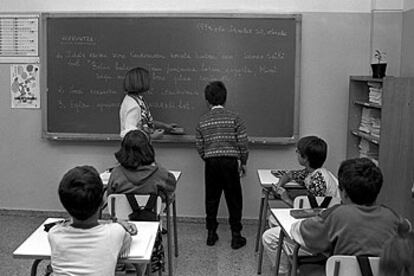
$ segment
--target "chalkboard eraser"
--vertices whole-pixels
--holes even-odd
[[[168,134],[178,135],[182,135],[185,134],[184,129],[185,128],[179,127],[175,127],[168,131]]]

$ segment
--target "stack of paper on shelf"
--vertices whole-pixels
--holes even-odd
[[[381,122],[380,114],[377,110],[370,108],[362,107],[361,121],[359,126],[359,130],[363,132],[371,135],[377,138],[381,137],[380,136],[380,132]]]
[[[366,157],[370,159],[376,164],[378,165],[378,155],[379,157],[378,147],[373,144],[370,142],[364,139],[361,139],[359,146],[359,149],[360,157]]]
[[[380,136],[380,132],[381,122],[380,118],[372,117],[371,120],[371,126],[370,131],[371,135],[376,137],[379,138]]]
[[[381,105],[382,103],[382,88],[380,83],[376,83],[368,82],[369,90],[369,102],[374,103]]]
[[[363,107],[362,110],[361,120],[359,128],[360,131],[370,134],[371,124],[371,116],[372,118],[371,112],[372,110],[368,108]]]

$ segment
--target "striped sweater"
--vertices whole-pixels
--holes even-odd
[[[201,116],[200,120],[196,128],[196,145],[198,152],[202,159],[214,157],[235,157],[239,159],[243,165],[246,164],[248,156],[248,140],[244,123],[238,115],[220,106],[215,106],[208,112]]]

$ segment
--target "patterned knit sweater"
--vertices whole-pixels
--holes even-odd
[[[201,116],[200,120],[196,128],[196,145],[198,152],[202,159],[214,157],[235,157],[239,159],[242,164],[246,164],[248,157],[248,140],[244,123],[238,115],[220,106],[215,106],[208,112]]]

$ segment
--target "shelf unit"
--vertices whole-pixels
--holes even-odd
[[[363,109],[369,109],[375,116],[380,118],[382,114],[382,105],[375,103],[369,102],[369,82],[382,87],[383,83],[383,79],[379,79],[363,76],[351,76],[350,78],[348,120],[347,154],[347,158],[356,157],[360,157],[360,152],[359,145],[362,139],[368,141],[372,149],[379,157],[379,148],[380,138],[371,134],[360,130],[361,121]],[[377,163],[379,158],[375,158]]]
[[[366,76],[351,76],[349,84],[349,97],[347,143],[347,158],[354,158],[360,156],[359,147],[361,140],[366,140],[372,148],[378,152],[378,162],[384,177],[384,183],[378,199],[378,203],[385,204],[409,219],[414,223],[414,199],[411,190],[414,183],[414,78],[386,77],[383,79],[377,79]],[[362,111],[365,108],[369,109],[375,116],[381,119],[379,137],[374,136],[359,129],[361,123]],[[371,103],[369,100],[369,82],[382,87],[382,104]]]

